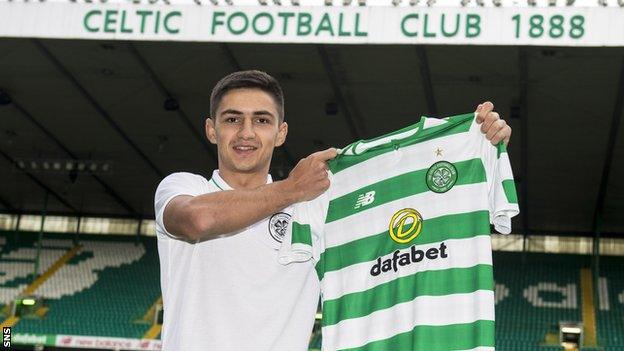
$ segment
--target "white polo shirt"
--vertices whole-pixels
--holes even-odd
[[[169,201],[179,195],[195,196],[207,193],[231,189],[215,169],[210,180],[198,175],[184,172],[171,174],[161,181],[155,195],[156,228],[160,261],[161,281],[164,309],[164,319],[162,333],[163,351],[218,351],[233,350],[238,351],[253,350],[290,351],[307,350],[319,296],[319,283],[311,262],[284,266],[277,262],[278,249],[290,218],[291,208],[285,209],[233,235],[195,243],[188,242],[173,235],[166,230],[163,223],[163,212]],[[270,174],[266,182],[272,182]]]

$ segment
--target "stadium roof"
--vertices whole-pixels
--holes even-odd
[[[153,214],[153,193],[160,179],[173,171],[191,171],[208,177],[216,166],[215,149],[204,138],[203,121],[208,114],[210,89],[224,74],[241,69],[262,69],[280,79],[286,94],[286,118],[290,128],[287,144],[275,154],[272,173],[278,178],[283,177],[298,159],[327,146],[340,147],[355,140],[380,135],[417,121],[421,115],[444,116],[472,111],[480,101],[490,100],[514,128],[510,151],[524,215],[514,220],[515,232],[555,233],[588,234],[595,230],[595,213],[601,209],[604,233],[624,233],[624,137],[623,125],[616,126],[623,113],[624,85],[624,48],[582,48],[487,46],[328,45],[318,44],[235,44],[213,43],[93,41],[1,38],[0,43],[0,89],[7,93],[0,114],[0,212],[35,213],[42,210],[45,192],[49,192],[48,213],[152,218]],[[43,162],[73,160],[98,160],[96,173],[42,170]],[[170,108],[179,102],[179,109],[165,110],[165,101],[171,97]],[[33,171],[30,161],[37,163],[38,169]],[[19,170],[19,161],[23,161],[25,170]],[[104,163],[111,168],[102,172]]]

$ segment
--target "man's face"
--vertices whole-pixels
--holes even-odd
[[[271,159],[274,148],[283,144],[287,133],[287,124],[279,121],[277,107],[271,95],[259,89],[249,88],[229,90],[222,98],[215,115],[206,120],[206,131],[208,139],[218,147],[219,167],[238,173],[247,173],[268,172]]]

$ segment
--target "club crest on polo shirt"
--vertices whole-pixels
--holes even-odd
[[[273,239],[279,243],[283,241],[287,228],[291,218],[291,215],[283,212],[279,212],[272,215],[269,220],[269,233]]]

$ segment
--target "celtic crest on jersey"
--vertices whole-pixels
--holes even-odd
[[[286,233],[287,228],[291,218],[291,215],[283,212],[280,212],[273,214],[269,220],[269,232],[272,238],[281,244]]]
[[[445,161],[440,161],[433,164],[428,170],[426,174],[426,183],[429,189],[434,192],[439,193],[444,193],[451,189],[455,184],[458,178],[458,174],[457,170],[453,164],[449,162]]]

